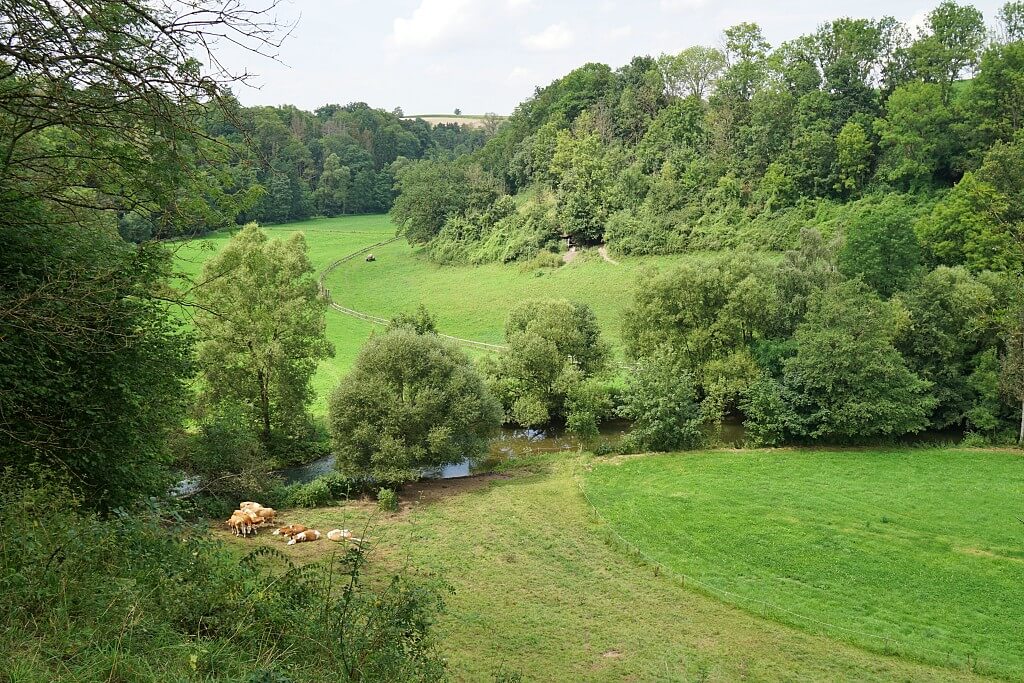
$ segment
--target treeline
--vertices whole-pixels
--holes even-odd
[[[838,19],[773,48],[756,24],[744,23],[725,30],[724,49],[696,46],[671,56],[638,57],[616,71],[603,64],[587,64],[534,93],[481,150],[454,162],[410,165],[397,175],[401,192],[392,214],[413,243],[426,244],[437,261],[476,262],[527,258],[543,250],[556,250],[562,233],[583,244],[603,241],[620,254],[673,253],[740,246],[774,250],[795,248],[801,228],[815,226],[827,235],[838,234],[857,204],[890,194],[907,195],[927,263],[994,268],[985,245],[1008,240],[999,217],[966,208],[992,189],[995,204],[1024,190],[1024,185],[995,169],[1015,163],[1024,108],[1024,3],[1006,3],[989,28],[977,8],[948,1],[933,9],[916,35],[895,19]]]
[[[291,106],[243,107],[228,93],[199,112],[197,124],[201,133],[192,162],[195,173],[190,183],[178,189],[174,201],[125,212],[120,222],[122,236],[134,241],[185,234],[196,234],[228,225],[250,222],[278,223],[314,217],[387,212],[393,206],[395,174],[410,161],[423,159],[450,160],[483,147],[490,129],[444,123],[433,126],[421,119],[402,119],[400,110],[389,112],[361,103],[325,105],[310,113]]]

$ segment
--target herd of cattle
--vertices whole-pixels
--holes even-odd
[[[257,534],[259,528],[267,524],[272,524],[276,517],[276,512],[273,508],[265,507],[253,501],[245,501],[240,504],[239,509],[235,510],[225,523],[234,535],[244,537]],[[300,543],[320,540],[323,536],[319,530],[308,528],[300,524],[289,524],[275,529],[272,534],[286,537],[289,545]],[[349,529],[335,529],[327,533],[327,538],[332,541],[339,542],[344,541],[355,544],[361,543],[363,539],[355,537]]]

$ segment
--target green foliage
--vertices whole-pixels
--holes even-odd
[[[288,487],[287,496],[287,504],[291,507],[314,508],[329,504],[334,498],[331,487],[323,478],[318,478],[304,484],[294,484]]]
[[[996,428],[999,402],[998,387],[992,384],[992,364],[995,358],[996,313],[998,305],[995,294],[987,284],[964,269],[940,267],[924,276],[917,285],[900,295],[900,301],[909,314],[910,324],[900,336],[897,343],[909,366],[918,376],[932,384],[931,393],[937,402],[932,418],[932,426],[940,429],[953,425],[964,425],[976,430],[990,431]]]
[[[606,393],[594,380],[607,369],[609,349],[600,337],[600,329],[590,306],[565,300],[532,300],[522,302],[510,311],[504,328],[508,349],[484,366],[489,385],[504,407],[506,421],[529,427],[564,421],[571,430],[584,436],[596,435],[597,425],[610,408]]]
[[[967,174],[917,226],[918,233],[933,262],[949,265],[966,265],[973,270],[986,269],[1012,271],[1018,269],[1024,260],[1023,242],[1024,230],[1024,136],[1011,143],[998,142],[987,152],[980,168]]]
[[[896,304],[883,302],[860,282],[852,281],[833,285],[812,298],[806,320],[797,327],[794,337],[795,355],[784,362],[784,384],[792,398],[792,407],[797,416],[794,432],[813,438],[846,439],[917,432],[925,428],[937,401],[929,394],[931,383],[923,380],[909,369],[893,343],[908,321],[906,311]]]
[[[629,376],[620,407],[620,414],[633,422],[625,440],[625,448],[637,451],[670,451],[697,447],[702,443],[701,418],[692,374],[681,364],[676,354],[670,350],[662,348],[640,360]]]
[[[943,100],[943,88],[935,83],[922,82],[903,85],[893,92],[886,104],[886,117],[875,120],[875,129],[882,153],[878,174],[902,189],[917,190],[927,185],[943,164],[947,164],[952,143],[948,127],[952,116]]]
[[[377,495],[378,507],[379,509],[386,512],[397,512],[399,505],[398,497],[394,490],[386,488],[380,488]]]
[[[366,560],[360,551],[337,555],[324,564],[295,565],[280,552],[264,546],[240,559],[197,527],[183,527],[175,510],[151,502],[149,509],[122,510],[105,520],[83,512],[74,494],[61,483],[51,481],[31,487],[5,473],[0,479],[0,569],[0,587],[5,597],[0,609],[0,628],[7,634],[0,664],[6,672],[16,667],[29,681],[116,676],[144,680],[179,680],[216,677],[234,680],[437,680],[445,671],[431,631],[435,616],[442,608],[443,585],[414,582],[402,576],[384,577],[384,585],[374,590],[361,579]],[[276,633],[264,648],[252,649],[252,633]],[[58,663],[51,655],[56,650],[63,653]]]
[[[749,386],[741,406],[745,419],[743,423],[746,443],[749,447],[766,447],[779,446],[790,436],[797,420],[786,396],[784,387],[770,376],[764,376]]]
[[[464,353],[449,342],[432,335],[419,335],[404,329],[395,329],[373,337],[364,346],[353,368],[338,385],[330,399],[329,424],[340,471],[349,476],[370,477],[381,483],[398,483],[418,478],[423,469],[443,466],[481,455],[486,450],[488,439],[500,423],[500,410]]]
[[[844,241],[838,255],[838,264],[842,273],[849,277],[859,277],[883,297],[887,298],[908,286],[917,275],[921,262],[921,252],[913,226],[915,211],[908,203],[893,195],[889,195],[875,204],[868,204],[852,217],[844,232]]]
[[[409,330],[417,334],[433,334],[437,332],[435,320],[425,305],[421,304],[413,312],[400,314],[391,318],[388,324],[388,330],[397,328]]]
[[[205,381],[204,396],[214,406],[227,402],[248,407],[248,420],[269,452],[286,451],[309,434],[309,421],[306,410],[312,398],[310,380],[319,360],[331,356],[334,351],[325,334],[325,303],[319,296],[304,236],[296,232],[287,241],[270,238],[253,223],[239,232],[216,256],[205,263],[203,270],[204,283],[196,292],[200,308],[195,320],[201,336],[198,354]]]
[[[71,217],[37,203],[14,203],[6,215],[5,244],[0,261],[0,376],[0,460],[23,471],[37,463],[68,474],[91,507],[106,508],[125,504],[139,495],[163,494],[170,481],[166,470],[170,460],[166,439],[182,420],[188,400],[188,381],[192,373],[191,339],[163,301],[170,262],[164,249],[157,245],[136,246],[123,242],[110,225],[70,223]]]
[[[500,188],[496,181],[478,166],[462,163],[458,164],[442,162],[423,161],[402,167],[395,182],[400,192],[391,211],[391,217],[411,244],[424,244],[436,237],[449,218],[473,212],[485,211],[501,195]]]

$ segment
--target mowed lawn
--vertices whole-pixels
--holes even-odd
[[[316,509],[281,511],[281,519],[327,530],[336,527],[363,530],[367,515],[373,515],[367,576],[380,581],[397,569],[442,577],[453,589],[436,631],[455,681],[488,681],[499,671],[521,673],[525,681],[941,681],[978,680],[965,668],[935,667],[873,652],[753,614],[686,586],[636,559],[610,540],[609,530],[586,503],[574,477],[587,456],[566,454],[528,459],[521,470],[502,476],[409,485],[403,493],[402,511],[395,515],[373,512],[372,502]],[[244,541],[219,530],[218,536],[242,552],[269,543],[297,562],[316,561],[340,548],[327,540],[288,547],[268,533]]]
[[[618,266],[604,261],[593,248],[585,250],[572,262],[553,269],[527,268],[518,264],[496,264],[456,266],[434,264],[422,250],[410,247],[403,239],[375,251],[376,262],[353,260],[333,271],[327,282],[334,299],[354,309],[384,317],[424,304],[436,317],[440,331],[456,336],[492,343],[503,343],[505,319],[510,308],[524,300],[535,298],[563,298],[588,303],[594,310],[604,335],[613,346],[621,347],[622,314],[630,302],[636,286],[641,286],[646,269],[680,262],[685,259],[702,259],[706,255],[652,257],[621,259]]]
[[[1024,456],[1015,452],[910,449],[898,451],[743,451],[630,457],[593,461],[583,479],[589,500],[624,542],[677,577],[685,576],[715,596],[761,615],[880,652],[895,652],[913,659],[1024,680],[1024,523]]]
[[[370,215],[308,220],[263,228],[271,238],[285,238],[298,230],[304,233],[309,249],[311,262],[318,273],[333,261],[362,248],[394,237],[395,226],[386,215]],[[374,328],[372,324],[328,310],[327,317],[327,333],[335,348],[336,356],[321,363],[312,382],[317,398],[312,410],[317,414],[325,414],[327,397],[339,380],[352,365],[361,347]],[[175,253],[176,266],[181,273],[198,278],[205,261],[227,244],[231,234],[225,231],[210,236],[170,245]]]

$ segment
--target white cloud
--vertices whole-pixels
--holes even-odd
[[[527,68],[520,66],[515,66],[510,72],[507,77],[507,80],[512,83],[520,83],[532,81],[532,72]]]
[[[394,19],[391,40],[399,48],[422,48],[431,47],[450,39],[468,33],[476,26],[479,15],[476,0],[421,0],[420,5],[415,9],[410,17],[398,17]]]
[[[564,24],[561,23],[557,24],[552,24],[539,33],[527,36],[523,40],[523,45],[528,49],[540,51],[550,51],[563,49],[571,45],[575,38],[574,33]]]
[[[697,9],[705,5],[707,0],[660,0],[660,6],[662,10],[674,12],[686,10]]]
[[[529,8],[534,2],[534,0],[506,0],[507,7],[514,12]]]
[[[610,29],[607,33],[608,39],[614,41],[621,40],[630,36],[634,33],[631,25],[624,25]]]

